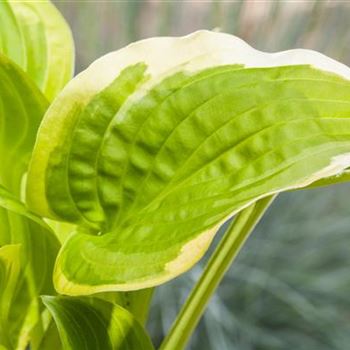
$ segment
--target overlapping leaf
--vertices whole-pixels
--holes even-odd
[[[11,256],[7,253],[7,261],[16,267],[16,274],[13,267],[7,279],[1,278],[0,294],[1,316],[2,324],[1,331],[1,339],[7,339],[6,343],[7,349],[25,349],[30,339],[30,335],[33,330],[41,321],[42,308],[38,297],[42,294],[50,294],[54,293],[52,282],[52,273],[55,260],[59,247],[59,243],[47,225],[39,218],[29,212],[15,197],[8,193],[4,188],[0,187],[0,248],[2,252],[8,252],[11,248]],[[3,311],[6,307],[7,312]]]
[[[20,245],[6,245],[0,248],[0,345],[9,348],[11,347],[11,338],[9,330],[10,325],[9,320],[9,314],[11,307],[13,297],[16,292],[16,287],[18,282],[20,270]]]
[[[29,341],[30,335],[35,327],[40,327],[42,310],[38,296],[42,293],[54,293],[52,282],[52,274],[53,266],[59,247],[59,243],[50,229],[40,218],[30,213],[20,201],[23,178],[26,172],[39,125],[48,105],[47,101],[35,85],[20,68],[4,56],[0,55],[0,150],[1,154],[0,175],[0,246],[3,251],[15,245],[21,248],[10,254],[19,266],[18,275],[15,282],[3,280],[0,288],[4,291],[12,289],[11,299],[8,292],[0,296],[0,305],[6,305],[7,311],[1,310],[2,325],[1,334],[1,339],[6,339],[6,348],[11,349],[25,349]]]
[[[131,313],[121,307],[102,300],[89,298],[90,299],[62,297],[43,297],[43,301],[52,314],[57,324],[64,350],[149,350],[153,349],[152,344],[145,331],[132,315]]]
[[[1,25],[0,34],[0,51],[22,67],[44,93],[49,100],[53,99],[72,76],[74,60],[74,50],[72,36],[69,28],[61,15],[50,1],[45,0],[37,1],[15,0],[6,0],[0,2],[0,21]]]
[[[219,224],[244,207],[262,197],[285,190],[303,187],[317,180],[340,173],[350,164],[350,69],[316,52],[297,50],[276,54],[266,54],[253,49],[238,39],[228,35],[206,32],[199,32],[184,38],[157,38],[139,42],[99,60],[72,81],[49,109],[39,133],[28,177],[28,202],[32,209],[45,216],[79,224],[79,230],[62,247],[55,269],[55,285],[60,292],[75,295],[110,290],[132,290],[159,284],[187,270],[204,254]]]
[[[48,103],[42,94],[17,66],[4,56],[0,55],[0,121],[1,125],[0,146],[1,159],[0,170],[0,183],[13,193],[19,195],[22,178],[27,169],[29,161],[39,125],[47,108]]]

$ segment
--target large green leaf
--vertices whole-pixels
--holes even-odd
[[[129,312],[121,307],[99,299],[95,299],[91,298],[83,299],[64,297],[46,297],[43,297],[44,303],[52,314],[56,322],[64,349],[69,350],[147,350],[153,349],[152,343],[143,328]]]
[[[27,196],[30,207],[41,215],[77,224],[79,228],[64,244],[57,260],[54,277],[57,290],[63,293],[74,295],[111,290],[132,290],[161,284],[187,270],[204,254],[219,225],[240,210],[260,198],[286,190],[304,187],[320,179],[340,173],[350,165],[350,68],[318,53],[305,50],[296,50],[273,54],[259,52],[231,35],[207,32],[198,32],[183,38],[155,38],[136,43],[98,60],[71,82],[48,111],[39,132],[28,176]]]
[[[39,329],[43,327],[41,319],[42,308],[39,298],[40,294],[53,294],[52,273],[55,260],[59,247],[59,243],[52,231],[41,219],[28,211],[23,204],[2,187],[0,187],[0,248],[0,252],[8,252],[10,248],[12,260],[7,258],[16,269],[16,278],[9,275],[9,279],[0,278],[0,309],[2,325],[0,329],[1,339],[7,339],[6,345],[9,350],[14,349],[18,350],[26,348],[32,337],[35,327]]]
[[[69,28],[64,19],[51,2],[46,0],[37,1],[15,0],[4,0],[0,2],[0,21],[1,25],[0,34],[0,51],[9,57],[24,69],[50,101],[72,77],[74,61],[74,50],[72,36]]]

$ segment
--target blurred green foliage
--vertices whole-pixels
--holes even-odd
[[[239,350],[346,350],[350,347],[350,184],[328,188],[283,194],[279,197],[241,253],[237,262],[231,269],[212,301],[189,347],[193,350]],[[275,51],[298,47],[314,49],[350,65],[350,2],[344,1],[131,1],[97,1],[54,1],[72,27],[77,53],[77,73],[103,54],[115,50],[133,41],[152,36],[163,35],[184,35],[198,29],[214,29],[235,34],[260,50]],[[160,341],[201,270],[200,264],[185,275],[170,283],[158,288],[154,302],[149,327],[156,343]]]

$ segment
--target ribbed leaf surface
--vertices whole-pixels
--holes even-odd
[[[340,173],[350,164],[350,69],[316,52],[300,50],[271,54],[256,51],[238,39],[225,34],[199,32],[184,38],[157,38],[139,42],[99,60],[72,81],[49,109],[39,133],[29,173],[27,193],[30,207],[42,215],[78,224],[81,228],[63,246],[56,265],[55,284],[60,292],[74,295],[109,290],[131,290],[156,285],[176,276],[191,267],[205,252],[218,226],[230,216],[260,198],[289,189],[304,187],[317,180]]]

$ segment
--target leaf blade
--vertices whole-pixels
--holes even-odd
[[[350,69],[315,52],[296,50],[275,55],[258,52],[233,37],[216,33],[200,32],[185,38],[157,38],[141,42],[99,60],[66,88],[46,115],[31,163],[27,190],[30,206],[42,215],[76,223],[81,227],[63,246],[57,260],[54,276],[56,288],[63,293],[74,295],[105,291],[142,289],[163,283],[189,269],[205,252],[220,224],[245,207],[259,199],[285,190],[304,187],[317,180],[337,174],[349,166]],[[126,70],[130,70],[126,79],[131,85],[125,96],[119,89]],[[175,58],[160,65],[158,56],[167,49]],[[111,89],[116,100],[114,108],[108,98]],[[100,130],[92,127],[100,122],[104,125]],[[63,104],[65,113],[57,113]],[[80,99],[72,99],[79,93]],[[97,74],[101,79],[96,83]]]
[[[1,41],[7,44],[0,47],[0,51],[20,65],[35,82],[49,100],[52,100],[72,76],[74,61],[74,48],[72,35],[68,26],[62,16],[50,1],[33,2],[12,0],[7,0],[2,3],[4,20],[9,24],[4,26],[1,35]]]
[[[52,276],[53,268],[56,256],[59,249],[59,242],[53,233],[45,223],[38,217],[31,213],[12,195],[2,187],[0,187],[0,210],[2,218],[0,225],[0,246],[2,251],[6,247],[20,247],[15,261],[18,265],[17,278],[12,298],[4,297],[0,294],[0,304],[6,305],[9,311],[5,324],[3,337],[9,339],[9,348],[25,349],[30,341],[30,336],[34,329],[41,321],[42,306],[39,302],[38,298],[41,293],[55,293],[52,281]],[[6,289],[11,287],[11,283],[4,283]],[[6,312],[1,312],[2,316],[5,317]]]
[[[0,55],[0,74],[1,78],[0,87],[0,115],[2,126],[0,141],[0,148],[3,161],[0,170],[0,180],[3,185],[13,193],[18,196],[20,195],[20,189],[23,175],[26,172],[39,125],[46,110],[48,103],[44,97],[31,81],[25,75],[23,71],[4,56]],[[15,157],[16,163],[12,162]]]
[[[149,350],[153,348],[151,342],[143,329],[137,322],[130,313],[121,307],[102,300],[96,299],[93,300],[63,297],[50,297],[44,296],[43,301],[52,314],[57,324],[64,349],[87,349],[95,350],[102,349],[106,350],[131,349]]]

